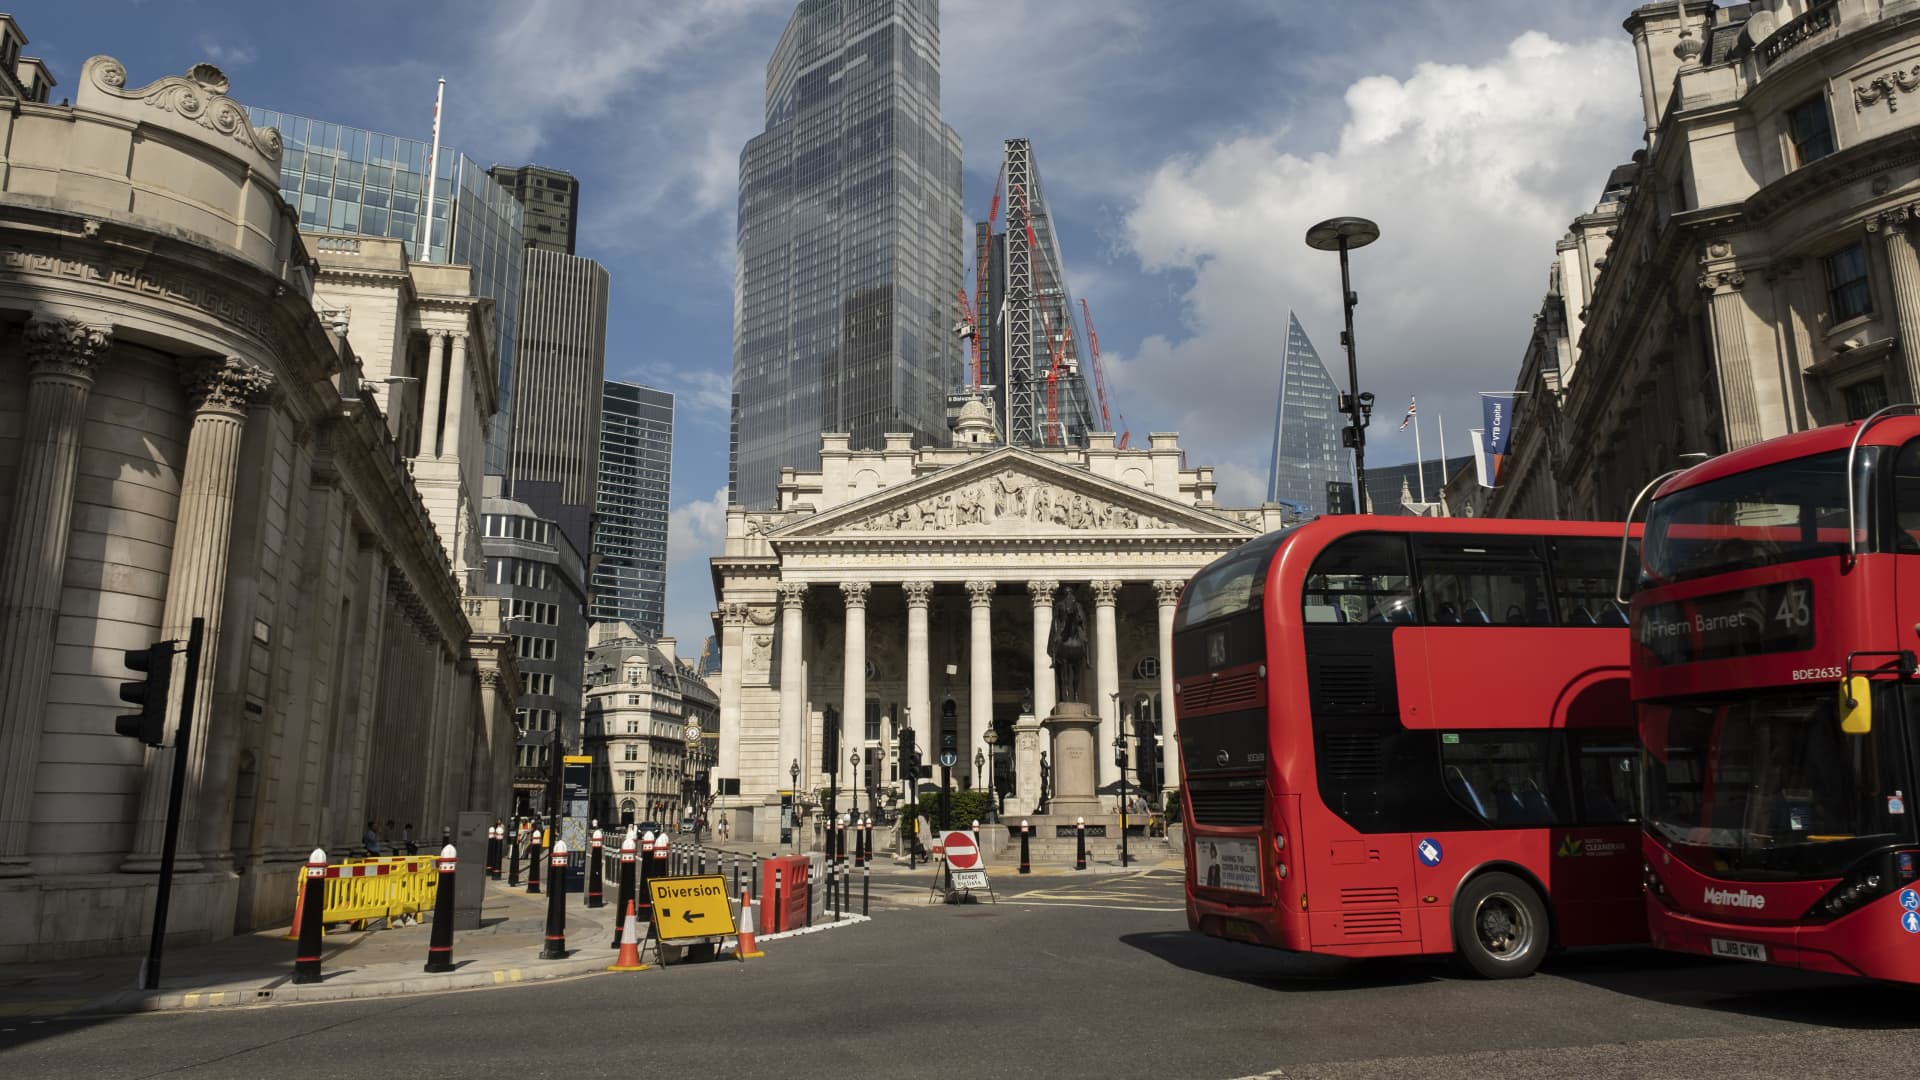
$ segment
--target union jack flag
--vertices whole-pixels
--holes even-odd
[[[1410,405],[1398,429],[1400,431],[1404,431],[1408,425],[1414,420],[1417,409],[1417,399],[1410,397]]]

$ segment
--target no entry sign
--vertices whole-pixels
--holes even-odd
[[[954,870],[973,870],[981,868],[981,861],[978,847],[969,832],[956,830],[945,833],[941,840],[945,857],[950,868]]]

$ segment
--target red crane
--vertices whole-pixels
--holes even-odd
[[[970,342],[971,352],[971,381],[968,389],[978,390],[981,385],[981,345],[977,329],[977,321],[975,311],[965,289],[961,288],[957,293],[958,300],[963,319],[955,328],[956,334]]]
[[[1089,338],[1090,364],[1093,370],[1103,430],[1113,431],[1098,338],[1087,301],[1083,296],[1080,300]],[[1125,449],[1130,439],[1130,432],[1122,430],[1116,449]],[[1125,423],[1123,414],[1121,419],[1123,428]]]
[[[973,275],[976,285],[973,296],[985,299],[989,293],[988,271],[989,259],[988,250],[999,210],[1005,173],[1004,159],[995,181],[985,229],[981,233],[975,253],[975,266]],[[971,339],[971,377],[969,389],[978,391],[982,384],[982,348],[976,309],[963,286],[959,291],[959,303],[963,321],[955,328],[960,337]],[[963,268],[963,280],[967,277]]]

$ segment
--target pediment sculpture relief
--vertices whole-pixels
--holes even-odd
[[[1163,519],[1100,498],[1046,483],[1009,469],[973,483],[888,508],[843,526],[849,532],[872,532],[975,530],[1003,529],[1015,523],[1069,530],[1124,531],[1171,529],[1175,526]]]

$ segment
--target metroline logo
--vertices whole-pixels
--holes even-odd
[[[1704,891],[1703,899],[1705,904],[1762,910],[1766,905],[1766,896],[1752,893],[1743,888],[1737,892],[1707,887]]]

